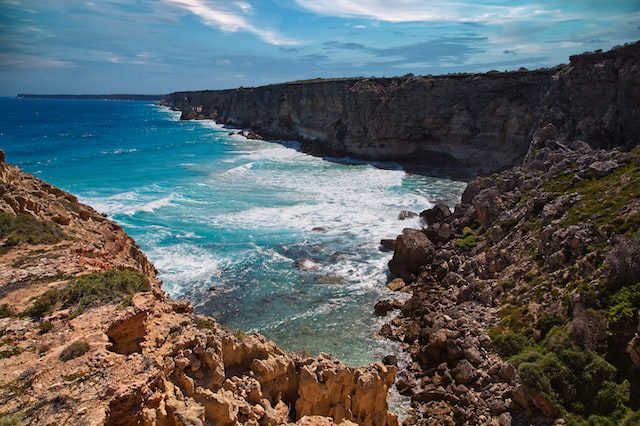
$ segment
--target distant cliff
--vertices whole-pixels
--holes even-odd
[[[211,119],[234,126],[253,129],[268,139],[299,140],[305,151],[319,155],[350,155],[366,159],[421,163],[453,163],[483,174],[521,163],[536,129],[549,122],[554,123],[563,137],[584,139],[595,146],[606,147],[613,145],[634,146],[640,138],[640,46],[639,42],[604,53],[600,52],[572,56],[568,65],[534,71],[492,72],[481,74],[388,78],[361,78],[303,81],[252,88],[215,91],[176,92],[164,98],[163,103],[182,112],[182,119]]]

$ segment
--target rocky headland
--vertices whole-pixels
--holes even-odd
[[[322,79],[231,90],[178,92],[166,96],[161,103],[182,112],[182,119],[211,119],[230,126],[250,129],[268,140],[299,140],[304,151],[321,156],[350,156],[377,161],[397,161],[418,169],[429,165],[445,163],[477,173],[489,173],[521,164],[536,130],[550,121],[557,127],[559,135],[568,140],[581,139],[598,148],[633,145],[640,137],[640,67],[640,42],[607,51],[571,56],[569,64],[548,69],[437,76],[409,76],[393,78]]]
[[[523,165],[471,182],[453,211],[443,203],[421,213],[424,229],[406,229],[394,240],[395,253],[388,267],[397,278],[389,284],[394,290],[411,291],[412,297],[404,304],[388,299],[376,305],[380,314],[399,308],[400,315],[382,327],[380,334],[403,343],[412,361],[399,372],[396,386],[401,394],[411,397],[413,413],[404,424],[581,425],[640,425],[640,385],[640,344],[638,311],[640,307],[640,147],[629,152],[593,149],[584,141],[563,139],[551,123],[536,133]]]
[[[267,425],[290,424],[309,425],[360,424],[385,426],[397,424],[396,417],[387,411],[387,392],[394,380],[396,367],[379,363],[360,368],[350,368],[324,354],[314,358],[284,352],[263,337],[225,330],[211,318],[194,314],[190,303],[173,300],[164,294],[154,268],[129,236],[118,226],[72,196],[6,163],[0,150],[0,424],[7,425]]]

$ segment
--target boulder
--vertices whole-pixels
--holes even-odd
[[[420,267],[424,265],[427,261],[431,260],[435,252],[435,246],[427,237],[423,232],[409,228],[403,230],[401,235],[396,238],[395,251],[392,259],[389,263],[389,270],[397,277],[403,278],[405,282],[411,283],[415,281],[417,273]]]
[[[475,380],[477,376],[477,372],[471,363],[467,359],[463,359],[458,362],[456,366],[453,370],[453,375],[455,379],[456,383],[465,385],[471,383]]]
[[[396,278],[387,284],[387,287],[392,291],[398,291],[402,289],[406,285],[405,281],[401,278]]]
[[[380,316],[384,316],[390,311],[394,309],[395,307],[394,303],[390,300],[385,299],[377,302],[374,306],[374,311],[376,315]]]
[[[447,205],[443,204],[445,203],[437,202],[435,206],[429,209],[425,210],[420,213],[420,217],[429,225],[432,225],[436,223],[441,222],[446,218],[451,215],[451,213]]]
[[[396,240],[394,239],[382,239],[380,242],[380,250],[383,251],[391,251],[395,250],[395,246]]]
[[[579,173],[579,177],[584,178],[594,178],[599,179],[608,175],[614,171],[619,167],[618,163],[612,160],[607,160],[605,161],[597,161],[590,164],[587,168],[583,170]]]
[[[477,218],[484,228],[487,229],[498,217],[502,211],[503,207],[502,201],[500,197],[500,194],[497,188],[492,187],[484,190],[472,199],[472,203],[476,211]]]

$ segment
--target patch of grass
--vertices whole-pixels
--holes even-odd
[[[600,179],[582,180],[574,185],[573,190],[583,197],[568,210],[561,224],[568,226],[587,222],[602,225],[611,224],[617,228],[618,233],[627,233],[631,230],[637,230],[640,225],[640,217],[637,223],[631,223],[627,220],[620,223],[618,213],[625,205],[634,200],[640,198],[640,166],[633,160],[630,164],[619,168],[609,175]]]
[[[35,379],[35,369],[29,369],[21,373],[19,377],[5,385],[5,389],[9,391],[14,397],[23,395],[28,389],[30,389]]]
[[[23,417],[20,413],[17,413],[13,414],[8,414],[0,416],[0,426],[22,426],[23,424],[23,420],[22,422]]]
[[[503,291],[509,291],[515,288],[515,287],[517,283],[515,279],[514,278],[510,278],[501,282],[501,284]]]
[[[521,306],[511,305],[506,305],[497,313],[501,320],[500,325],[515,332],[520,332],[525,328],[523,320],[525,316],[525,308]]]
[[[471,249],[477,245],[480,239],[480,237],[476,235],[469,235],[465,237],[457,239],[454,242],[454,246],[460,249],[466,250],[470,250]]]
[[[39,324],[39,334],[45,334],[52,330],[54,328],[54,324],[50,322],[46,321]]]
[[[69,345],[62,351],[60,355],[60,359],[65,362],[70,360],[81,356],[85,354],[90,348],[89,344],[85,341],[80,340],[73,343]]]
[[[0,305],[0,318],[5,318],[14,316],[16,313],[15,309],[7,304],[4,304]]]
[[[65,381],[70,382],[80,381],[84,381],[88,379],[91,373],[91,371],[80,371],[67,375],[63,375],[62,377]]]
[[[6,246],[12,247],[21,244],[51,244],[56,243],[67,238],[60,226],[53,222],[47,222],[39,220],[29,214],[23,213],[16,215],[4,212],[0,212],[0,238],[6,238]]]
[[[95,273],[78,277],[65,287],[58,290],[49,290],[37,298],[31,307],[26,310],[24,314],[33,318],[40,318],[52,312],[58,305],[67,308],[73,308],[72,314],[80,315],[84,308],[92,305],[116,302],[125,304],[130,303],[134,293],[148,291],[149,285],[144,276],[136,272],[127,270],[114,269],[109,271]]]
[[[210,330],[215,328],[215,321],[211,318],[203,316],[196,316],[195,319],[195,323],[198,328]]]
[[[22,350],[18,347],[12,347],[12,348],[5,350],[1,350],[0,353],[0,359],[5,359],[18,355],[22,353]]]

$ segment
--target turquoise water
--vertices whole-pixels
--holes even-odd
[[[190,299],[200,313],[212,314],[229,327],[264,333],[289,351],[330,352],[352,364],[359,365],[381,357],[392,349],[390,342],[374,337],[382,322],[373,315],[373,306],[378,299],[390,295],[386,287],[386,264],[391,254],[378,251],[379,239],[393,237],[405,227],[417,226],[417,220],[397,220],[400,210],[420,211],[436,200],[458,201],[464,183],[409,174],[394,166],[384,169],[353,161],[327,161],[298,152],[294,142],[282,144],[245,140],[210,122],[179,122],[178,114],[145,102],[73,100],[23,100],[0,98],[0,144],[10,162],[66,190],[123,225],[158,268],[166,291],[175,297]]]

